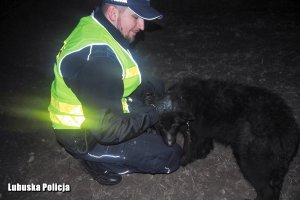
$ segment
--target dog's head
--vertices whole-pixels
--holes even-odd
[[[159,122],[155,126],[161,134],[164,140],[167,145],[172,146],[176,141],[176,136],[182,126],[186,124],[187,121],[191,121],[195,118],[193,113],[192,106],[189,102],[188,97],[184,91],[177,85],[172,86],[167,92],[161,99],[157,101],[156,106],[160,114],[160,118]]]

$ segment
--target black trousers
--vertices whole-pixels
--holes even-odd
[[[97,144],[88,153],[76,155],[76,157],[86,161],[91,162],[95,169],[107,170],[113,173],[123,174],[132,173],[148,173],[152,174],[163,173],[170,173],[178,169],[180,165],[180,160],[182,153],[181,147],[177,144],[171,147],[167,146],[163,141],[160,135],[148,134],[143,134],[138,137],[117,145],[108,146]]]

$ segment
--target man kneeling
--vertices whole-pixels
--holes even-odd
[[[57,140],[72,156],[81,160],[95,180],[104,185],[113,185],[119,183],[122,178],[120,174],[131,173],[169,173],[174,171],[179,167],[182,150],[178,144],[170,148],[163,143],[161,136],[148,131],[158,121],[158,113],[153,106],[146,106],[143,102],[149,93],[159,96],[164,90],[160,82],[147,79],[140,71],[136,62],[128,50],[129,44],[133,42],[137,33],[144,30],[144,20],[151,20],[163,17],[159,12],[150,7],[150,2],[146,0],[129,0],[125,1],[109,0],[104,0],[103,6],[90,16],[82,18],[79,23],[67,39],[58,55],[54,68],[55,76],[51,90],[51,102],[49,108],[50,116]]]

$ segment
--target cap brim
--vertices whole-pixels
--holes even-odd
[[[146,20],[151,20],[160,19],[164,16],[163,15],[153,8],[149,6],[142,6],[130,5],[129,8],[140,17]]]

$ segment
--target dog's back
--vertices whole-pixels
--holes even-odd
[[[288,169],[289,164],[295,155],[299,144],[299,129],[291,110],[280,96],[268,90],[261,88],[228,82],[213,80],[203,80],[193,77],[189,77],[179,82],[169,89],[169,97],[174,105],[180,105],[171,109],[173,113],[180,112],[186,112],[190,113],[194,116],[194,120],[190,124],[192,142],[189,152],[191,157],[190,162],[196,158],[204,158],[212,147],[212,139],[231,146],[236,159],[245,178],[253,185],[256,190],[258,195],[257,199],[269,200],[278,199],[282,185],[284,177]],[[185,116],[181,114],[177,116]]]

